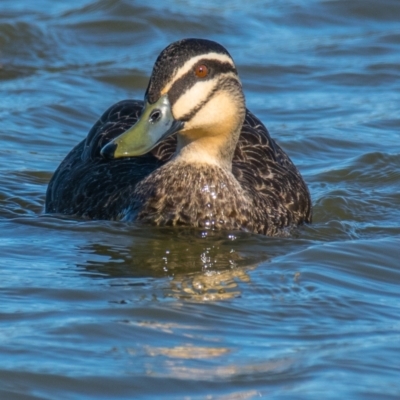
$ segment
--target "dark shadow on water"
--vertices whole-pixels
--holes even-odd
[[[241,282],[250,282],[249,271],[256,268],[259,263],[267,260],[268,256],[265,251],[254,247],[257,242],[253,235],[240,232],[231,233],[188,229],[157,229],[147,227],[142,231],[133,230],[131,235],[117,235],[111,242],[105,243],[94,242],[84,246],[80,249],[83,254],[92,254],[98,257],[89,257],[77,266],[93,277],[111,279],[110,284],[133,285],[138,278],[156,278],[161,279],[160,283],[163,287],[163,296],[198,301],[212,301],[223,300],[240,296],[241,292]]]
[[[93,254],[100,256],[98,260],[94,258],[89,258],[79,265],[91,273],[97,272],[104,277],[173,277],[179,274],[202,273],[236,269],[268,260],[268,256],[265,251],[255,251],[251,248],[254,244],[254,236],[243,232],[219,232],[207,230],[172,228],[159,229],[147,227],[141,231],[133,229],[130,235],[116,235],[113,240],[89,243],[80,248],[83,254]]]

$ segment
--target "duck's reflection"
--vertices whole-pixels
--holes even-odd
[[[140,233],[136,230],[130,235],[105,235],[104,240],[86,244],[80,249],[85,255],[86,261],[79,265],[92,276],[111,278],[137,278],[141,277],[168,278],[169,288],[167,296],[189,299],[196,301],[222,300],[240,295],[239,282],[250,282],[249,270],[254,269],[258,263],[267,259],[267,254],[254,249],[254,236],[242,232],[234,233],[188,229],[151,229]]]
[[[175,276],[171,282],[171,293],[177,297],[197,301],[208,301],[225,300],[231,298],[240,296],[241,293],[239,287],[239,282],[250,282],[248,271],[256,266],[248,266],[246,267],[238,267],[222,271],[206,271],[206,272]]]

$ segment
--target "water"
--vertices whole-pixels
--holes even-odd
[[[164,4],[106,0],[71,2],[1,0],[0,9],[0,125],[2,140],[0,150],[0,399],[253,399],[261,397],[279,399],[400,399],[400,261],[400,145],[400,41],[398,1],[304,1],[300,0],[225,2],[218,7],[207,1],[175,0]],[[142,98],[155,57],[167,44],[184,37],[204,37],[223,43],[234,57],[244,86],[248,107],[262,119],[276,139],[297,164],[310,188],[314,206],[314,223],[291,238],[270,238],[242,233],[155,229],[104,221],[86,221],[43,215],[46,186],[56,167],[72,147],[82,139],[105,109],[123,98]]]

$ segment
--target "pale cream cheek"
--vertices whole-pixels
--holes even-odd
[[[227,162],[231,161],[221,157],[227,147],[235,138],[235,133],[242,122],[240,112],[240,102],[233,95],[228,92],[221,92],[214,95],[198,112],[192,119],[185,124],[185,128],[178,133],[178,145],[176,159],[177,160],[193,163],[211,164],[227,166]]]
[[[213,96],[198,112],[192,119],[186,123],[182,134],[190,136],[192,130],[193,135],[210,136],[229,134],[235,127],[238,122],[237,107],[236,101],[226,92],[222,92]]]
[[[182,95],[173,106],[172,112],[175,119],[179,119],[194,109],[200,104],[206,100],[210,92],[214,89],[215,81],[211,80],[204,81],[199,81]]]
[[[237,101],[244,101],[244,99],[239,99],[239,93],[236,94],[236,102],[234,98],[235,94],[227,92],[221,91],[214,94],[211,99],[207,101],[210,95],[213,91],[220,84],[221,79],[231,77],[238,81],[237,75],[231,72],[221,75],[220,79],[215,79],[200,81],[196,82],[190,89],[183,93],[173,106],[172,111],[174,118],[179,120],[184,116],[188,114],[197,107],[201,105],[201,110],[196,114],[195,119],[200,114],[199,118],[203,123],[207,123],[207,119],[205,117],[201,117],[201,114],[209,114],[212,122],[214,123],[223,118],[230,116],[230,113],[234,114],[238,106]],[[219,111],[221,114],[217,115]]]

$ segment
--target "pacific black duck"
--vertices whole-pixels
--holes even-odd
[[[184,39],[168,46],[157,58],[143,101],[133,100],[122,101],[109,108],[91,129],[87,137],[69,153],[54,174],[49,184],[46,197],[46,212],[68,214],[93,219],[104,219],[142,222],[160,226],[186,226],[233,230],[239,229],[267,235],[282,235],[296,225],[311,221],[311,201],[309,191],[299,172],[288,156],[270,136],[266,128],[246,107],[242,88],[234,62],[225,48],[216,42],[200,39]]]

